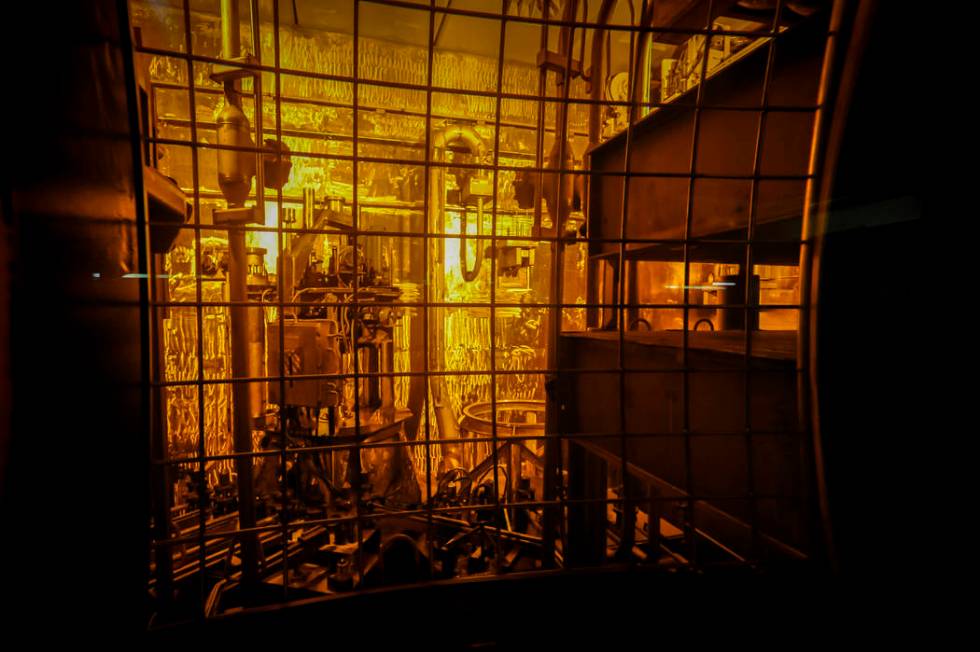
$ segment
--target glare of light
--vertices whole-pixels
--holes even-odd
[[[689,285],[685,286],[679,285],[665,285],[665,289],[684,289],[707,290],[717,290],[719,286],[733,286],[735,283],[714,283],[711,285]]]
[[[278,235],[277,231],[248,231],[247,236],[247,246],[266,249],[264,261],[267,272],[275,273],[277,269],[278,253],[279,246]],[[279,222],[278,203],[274,201],[266,201],[264,208],[264,226],[274,229],[278,228]]]

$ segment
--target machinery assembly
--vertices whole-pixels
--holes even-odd
[[[832,107],[854,89],[839,86],[852,31],[864,24],[859,3],[834,0],[125,0],[95,12],[94,21],[111,18],[88,67],[110,71],[93,81],[81,144],[65,149],[82,170],[64,178],[71,191],[37,191],[37,206],[108,216],[103,235],[78,237],[91,254],[81,262],[27,239],[21,249],[66,259],[65,286],[99,293],[107,308],[62,302],[106,331],[98,366],[73,349],[83,369],[130,374],[112,386],[138,393],[138,423],[93,438],[101,451],[142,444],[140,509],[145,626],[154,631],[314,602],[351,604],[366,596],[477,584],[616,571],[660,577],[773,573],[834,563],[815,383],[826,166],[836,163]],[[108,398],[76,420],[123,419],[125,405]],[[99,159],[83,138],[106,137],[132,150]],[[4,213],[29,205],[18,195],[4,205]],[[81,397],[87,376],[67,374]],[[59,432],[56,446],[82,446]],[[57,414],[83,411],[69,402]],[[104,174],[105,188],[85,179]]]

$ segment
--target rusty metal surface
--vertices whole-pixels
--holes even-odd
[[[781,36],[780,56],[775,60],[767,101],[783,110],[770,113],[762,142],[766,143],[758,170],[753,172],[752,160],[759,111],[729,109],[758,105],[768,64],[765,47],[757,50],[707,81],[704,102],[714,108],[701,110],[698,128],[700,133],[696,168],[689,174],[695,108],[688,93],[644,118],[635,125],[631,171],[648,175],[634,177],[630,185],[627,237],[631,239],[652,238],[683,238],[684,207],[689,190],[694,193],[693,237],[743,237],[749,220],[752,179],[761,180],[754,223],[761,225],[779,221],[794,221],[789,231],[799,233],[812,129],[812,115],[826,37],[826,26],[809,24]],[[591,177],[590,202],[590,237],[604,239],[618,236],[623,182],[618,177]],[[622,169],[624,139],[621,135],[590,150],[591,169],[608,172]],[[593,254],[616,251],[612,243],[599,243],[590,249]]]

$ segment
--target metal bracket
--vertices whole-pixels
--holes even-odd
[[[255,57],[251,55],[246,55],[229,60],[233,63],[220,63],[213,64],[212,71],[210,77],[213,81],[221,83],[242,79],[258,75],[261,71],[242,67],[243,66],[256,66],[260,64]]]
[[[212,214],[214,224],[230,225],[259,224],[264,224],[264,220],[258,208],[254,206],[248,207],[238,207],[222,209],[215,209]]]

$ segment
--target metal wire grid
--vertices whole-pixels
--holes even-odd
[[[697,85],[694,106],[694,123],[689,173],[658,173],[631,170],[631,150],[634,122],[629,120],[625,132],[626,152],[623,171],[587,171],[588,176],[622,176],[624,180],[620,232],[617,238],[596,238],[591,241],[618,245],[619,279],[626,278],[627,244],[677,244],[683,247],[684,279],[684,304],[628,303],[623,282],[618,284],[615,303],[562,303],[561,270],[565,240],[559,235],[527,239],[552,244],[552,290],[547,303],[536,304],[550,310],[552,335],[556,342],[561,328],[562,308],[611,308],[620,313],[628,308],[682,309],[683,315],[681,362],[677,368],[646,369],[631,367],[625,358],[625,319],[618,319],[617,366],[601,369],[571,369],[552,358],[548,368],[517,371],[500,369],[491,350],[489,372],[493,388],[500,374],[529,373],[553,376],[564,373],[617,375],[619,387],[619,431],[608,433],[553,433],[525,439],[545,441],[612,438],[620,440],[620,468],[629,469],[627,438],[635,437],[681,437],[684,441],[687,485],[682,498],[658,497],[657,502],[683,502],[688,514],[687,523],[693,523],[693,502],[702,499],[693,489],[690,440],[705,435],[723,435],[743,438],[746,446],[749,485],[745,494],[729,497],[748,500],[752,507],[751,530],[754,551],[760,538],[755,518],[755,505],[762,499],[804,500],[805,496],[767,496],[754,491],[751,453],[754,436],[762,434],[799,436],[782,432],[767,433],[751,427],[750,418],[751,375],[761,371],[752,367],[752,332],[746,328],[744,340],[744,368],[721,372],[712,368],[711,373],[744,374],[745,426],[743,431],[716,433],[696,432],[690,426],[690,375],[704,370],[693,367],[688,358],[690,347],[688,331],[690,303],[689,288],[692,243],[714,242],[711,238],[692,238],[691,229],[695,179],[750,180],[752,187],[746,238],[725,238],[716,242],[745,247],[745,269],[752,270],[759,181],[764,180],[794,180],[808,182],[814,178],[815,165],[804,175],[763,175],[760,171],[764,125],[769,112],[817,112],[821,107],[820,102],[813,106],[775,106],[768,103],[768,91],[779,34],[778,25],[783,2],[776,2],[776,15],[768,32],[745,32],[746,36],[769,38],[761,107],[709,106],[704,101],[703,82]],[[451,234],[430,233],[427,218],[422,233],[360,230],[357,185],[358,163],[401,163],[423,167],[425,178],[422,216],[429,216],[429,175],[432,168],[451,164],[429,160],[432,113],[432,94],[438,92],[488,96],[495,100],[494,191],[491,235],[467,236],[494,245],[498,239],[512,239],[498,234],[497,174],[503,170],[520,170],[539,174],[557,174],[563,182],[573,174],[584,174],[581,170],[547,168],[542,165],[543,149],[540,140],[534,167],[500,165],[501,101],[508,98],[538,101],[539,139],[544,139],[544,103],[560,101],[559,119],[567,120],[567,106],[574,103],[591,104],[592,100],[569,98],[569,74],[573,48],[568,50],[560,99],[546,93],[546,74],[542,71],[538,96],[501,92],[462,91],[432,86],[433,42],[436,14],[455,15],[492,19],[500,23],[500,44],[497,57],[498,85],[502,74],[507,23],[527,23],[543,27],[600,28],[610,31],[627,31],[630,35],[630,98],[628,102],[600,102],[601,106],[660,107],[668,103],[637,101],[638,76],[636,72],[638,45],[655,32],[705,36],[706,49],[713,33],[713,0],[708,0],[708,19],[704,29],[674,29],[649,25],[605,25],[583,21],[570,21],[550,16],[550,3],[546,2],[542,19],[509,15],[506,0],[499,15],[437,5],[433,0],[426,6],[393,0],[354,0],[354,75],[347,77],[282,68],[280,58],[278,0],[273,0],[274,64],[270,66],[261,63],[261,48],[255,48],[256,63],[241,65],[258,73],[271,71],[275,80],[275,132],[279,141],[285,132],[282,126],[282,101],[294,101],[281,95],[281,77],[285,74],[351,83],[354,89],[351,106],[355,117],[359,109],[358,85],[365,84],[425,91],[426,113],[402,112],[427,118],[425,161],[360,156],[358,149],[358,128],[355,120],[352,135],[353,155],[295,153],[292,157],[353,161],[354,189],[352,204],[354,246],[358,237],[379,236],[422,237],[425,247],[424,273],[429,274],[428,245],[431,239],[459,237]],[[358,71],[359,9],[362,2],[428,11],[427,83],[423,86],[361,78]],[[759,113],[751,175],[706,174],[696,171],[700,115],[707,110],[746,111]],[[626,237],[630,179],[645,176],[689,179],[684,237],[671,239]],[[288,448],[284,440],[279,451],[205,455],[204,385],[225,383],[280,382],[280,396],[285,395],[286,374],[281,359],[279,372],[264,377],[205,379],[203,346],[197,346],[198,379],[187,381],[153,380],[154,389],[184,385],[197,387],[199,420],[197,457],[152,459],[154,466],[197,463],[200,484],[205,487],[205,464],[211,460],[247,457],[252,460],[276,454],[284,466],[288,454],[332,450],[348,450],[353,454],[370,447],[424,446],[427,454],[435,441],[426,418],[423,443],[412,441]],[[632,374],[681,373],[683,377],[683,431],[627,434],[625,397],[627,380]],[[199,141],[195,104],[196,90],[212,93],[212,89],[195,89],[194,63],[222,63],[221,59],[193,53],[190,0],[183,0],[183,10],[186,53],[142,46],[136,47],[138,53],[183,59],[187,66],[191,140],[145,137],[147,142],[188,147],[192,152],[194,223],[186,227],[194,230],[195,255],[201,260],[201,231],[232,231],[239,227],[202,224],[200,216],[202,195],[199,176],[199,149],[236,149],[256,153],[259,149],[225,147]],[[209,539],[234,538],[242,541],[266,532],[280,532],[284,550],[289,542],[291,530],[312,525],[353,521],[359,532],[364,517],[358,512],[352,517],[288,520],[266,526],[241,527],[231,532],[206,533],[206,513],[200,509],[197,535],[171,538],[164,523],[157,523],[154,544],[160,552],[180,543],[197,542],[203,552]],[[425,370],[417,372],[395,372],[394,376],[486,375],[487,371],[458,372],[429,369],[429,309],[437,307],[490,307],[491,347],[495,347],[495,313],[498,308],[521,306],[496,300],[496,258],[491,261],[491,291],[488,303],[463,304],[430,302],[428,281],[422,301],[397,304],[420,309],[424,348]],[[494,508],[498,511],[515,506],[538,508],[558,514],[558,528],[564,533],[564,508],[574,504],[599,503],[643,507],[650,503],[651,498],[626,494],[619,499],[570,499],[559,489],[548,500],[512,502],[501,501],[497,490]],[[204,342],[202,309],[206,307],[255,307],[255,302],[204,302],[200,274],[196,278],[196,302],[178,302],[159,297],[152,283],[149,304],[151,308],[195,307],[198,342]],[[385,516],[425,515],[430,531],[441,514],[459,510],[432,506],[431,485],[428,481],[425,509],[392,511]],[[282,257],[284,235],[294,233],[337,234],[335,230],[298,229],[285,226],[281,219],[276,227],[247,227],[248,232],[271,231],[277,233],[277,249]],[[360,378],[380,375],[358,369],[357,355],[353,357],[353,374],[288,376],[290,380],[317,379],[354,379],[355,403]],[[800,309],[801,344],[805,344],[806,296],[801,280],[801,304],[769,305],[765,307]],[[275,304],[280,319],[279,338],[283,339],[283,308],[310,304],[286,301],[281,291]],[[493,420],[491,437],[469,439],[471,443],[489,442],[497,467],[497,421]],[[255,75],[256,128],[262,129],[260,74]],[[693,528],[685,527],[690,565],[698,564]],[[748,282],[743,303],[717,306],[745,310],[747,323],[750,311],[760,309],[750,302]],[[801,345],[795,370],[802,388],[806,378],[806,357]],[[199,566],[203,606],[206,572],[206,556],[201,553]],[[289,598],[289,564],[283,564],[283,599]],[[701,80],[708,80],[708,56],[701,61]],[[280,217],[285,197],[280,189],[275,199]],[[256,11],[252,11],[253,29],[257,35],[261,28]],[[807,236],[781,243],[805,246]],[[805,278],[808,263],[804,250],[800,276]],[[452,163],[453,167],[482,169],[486,166]],[[426,479],[431,480],[430,455],[426,454]],[[491,391],[491,405],[496,415],[497,391]],[[557,456],[558,470],[553,479],[561,480],[561,455]],[[559,142],[559,161],[564,161],[564,141]],[[547,30],[542,28],[542,46],[548,47]],[[262,183],[257,183],[258,199],[262,201]],[[647,15],[648,7],[644,0],[640,15]],[[498,547],[503,532],[494,531]],[[828,42],[836,35],[832,28],[827,34]],[[160,270],[150,269],[153,279]],[[157,555],[158,559],[168,559],[169,555]],[[424,408],[428,412],[428,391]],[[497,474],[492,474],[496,490]],[[284,512],[286,491],[283,486]],[[780,241],[766,240],[767,245]]]

